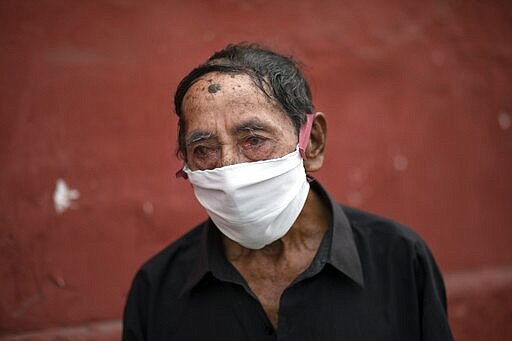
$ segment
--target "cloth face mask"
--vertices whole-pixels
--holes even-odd
[[[224,235],[249,249],[260,249],[284,236],[289,230],[299,215],[306,201],[309,191],[309,184],[307,180],[302,158],[298,146],[295,151],[282,157],[275,159],[230,165],[209,170],[191,170],[185,165],[183,169],[192,185],[197,199],[206,210],[211,219]]]

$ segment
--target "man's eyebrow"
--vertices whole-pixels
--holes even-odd
[[[258,120],[254,119],[255,120],[250,120],[242,123],[238,125],[233,128],[233,132],[236,133],[244,132],[249,131],[269,131],[269,132],[273,130],[269,125],[262,122]]]
[[[216,136],[213,132],[199,131],[193,131],[188,134],[187,135],[185,141],[187,146],[204,140],[208,140],[216,137]]]

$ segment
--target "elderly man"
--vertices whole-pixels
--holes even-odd
[[[300,70],[292,59],[252,44],[228,45],[188,74],[179,85],[175,97],[175,109],[179,119],[178,153],[186,163],[179,173],[192,184],[197,198],[210,217],[148,261],[136,275],[125,307],[123,336],[124,340],[372,340],[413,340],[434,341],[453,340],[447,320],[445,292],[441,276],[429,249],[414,232],[390,220],[337,204],[320,184],[306,174],[319,170],[323,164],[327,124],[323,113],[313,113],[310,90]]]

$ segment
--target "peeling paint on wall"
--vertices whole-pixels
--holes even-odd
[[[59,177],[57,180],[55,189],[53,195],[54,206],[57,213],[62,214],[63,213],[74,204],[74,200],[78,199],[80,196],[79,190],[69,188],[65,181]]]

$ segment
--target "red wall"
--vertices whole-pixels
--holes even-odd
[[[186,182],[173,178],[181,163],[174,157],[176,122],[170,101],[177,83],[188,71],[230,41],[258,41],[296,56],[307,65],[317,110],[327,113],[329,128],[327,163],[317,176],[340,201],[392,217],[415,228],[428,241],[444,273],[448,289],[452,326],[458,340],[499,340],[512,333],[512,94],[512,6],[506,1],[289,1],[246,0],[202,1],[152,1],[150,5],[137,1],[0,1],[0,288],[0,339],[9,340],[92,339],[117,339],[124,300],[133,274],[143,261],[205,217]],[[71,207],[62,213],[56,213],[53,196],[58,178],[81,194]]]

